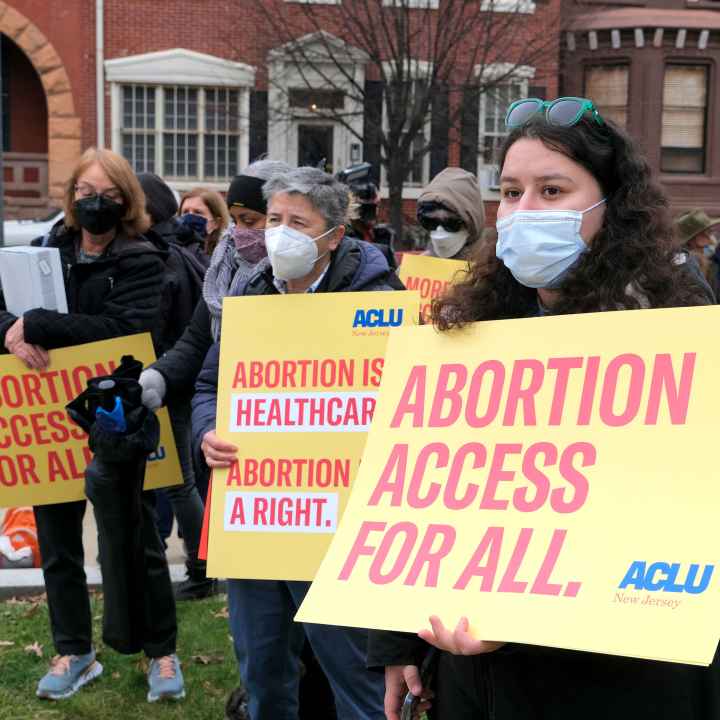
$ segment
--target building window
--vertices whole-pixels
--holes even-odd
[[[325,110],[343,110],[345,101],[345,93],[340,90],[299,88],[289,90],[289,103],[291,108],[296,109],[313,112]]]
[[[241,133],[240,112],[240,91],[234,89],[176,86],[132,85],[121,85],[121,125],[119,129],[121,152],[129,160],[136,172],[158,172],[169,180],[182,180],[224,182],[239,171],[239,145]]]
[[[629,67],[625,65],[600,65],[587,67],[585,73],[584,92],[585,96],[593,101],[603,118],[609,119],[624,128],[627,124],[628,91],[629,85]]]
[[[665,69],[663,96],[661,149],[661,171],[671,173],[703,173],[705,169],[705,147],[707,104],[708,72],[707,66],[688,65],[667,65]]]
[[[480,95],[479,140],[478,150],[479,158],[478,176],[481,186],[488,189],[497,189],[499,185],[499,171],[497,165],[498,150],[507,134],[507,129],[505,125],[505,116],[509,105],[514,101],[527,96],[528,81],[521,79],[517,80],[513,79],[505,82],[500,82],[490,87]]]

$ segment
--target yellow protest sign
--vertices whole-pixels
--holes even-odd
[[[239,447],[238,460],[229,470],[214,469],[208,545],[208,574],[222,577],[297,580],[312,580],[348,501],[371,420],[383,367],[385,347],[390,328],[417,322],[419,301],[416,293],[406,292],[335,293],[232,298],[224,300],[218,395],[217,434]]]
[[[141,334],[50,351],[50,366],[44,371],[30,370],[14,356],[0,356],[0,507],[9,507],[51,504],[82,499],[84,495],[84,470],[92,456],[87,446],[87,435],[67,417],[65,405],[85,390],[88,379],[110,373],[123,355],[130,354],[147,365],[155,359],[150,334]],[[145,489],[152,489],[182,482],[181,471],[167,410],[157,412],[161,428],[160,443],[157,452],[149,458],[146,472]]]
[[[716,617],[720,599],[718,515],[720,487],[713,448],[720,429],[717,408],[720,391],[716,341],[707,330],[720,322],[718,306],[578,315],[477,323],[457,332],[437,333],[433,327],[399,328],[391,335],[378,405],[349,508],[297,618],[302,621],[418,632],[437,613],[449,628],[467,615],[475,637],[708,665],[718,644]]]
[[[404,253],[398,273],[400,279],[408,290],[415,290],[419,292],[421,305],[421,316],[425,322],[430,322],[431,303],[433,299],[442,295],[453,282],[462,277],[468,269],[468,262],[457,260],[438,258],[430,256]]]

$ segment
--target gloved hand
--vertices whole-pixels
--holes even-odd
[[[142,394],[141,399],[144,406],[153,411],[161,407],[163,404],[167,388],[165,380],[161,373],[151,367],[142,371],[138,381],[142,388]]]

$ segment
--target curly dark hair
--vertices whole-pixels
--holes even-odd
[[[587,116],[571,128],[551,126],[539,114],[525,125],[515,129],[508,135],[500,151],[499,164],[502,168],[510,147],[521,138],[538,139],[549,149],[562,153],[589,171],[599,183],[607,200],[602,228],[593,239],[590,248],[562,281],[559,301],[551,307],[553,315],[629,309],[674,307],[708,304],[708,294],[687,269],[676,262],[671,221],[666,198],[652,177],[651,169],[635,144],[626,133],[611,122],[600,125]],[[437,329],[444,330],[477,320],[506,319],[536,315],[538,307],[536,290],[521,285],[495,256],[494,247],[480,246],[475,250],[467,277],[433,303],[432,316]]]

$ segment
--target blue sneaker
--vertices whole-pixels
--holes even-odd
[[[39,681],[36,693],[37,697],[45,699],[58,700],[68,698],[77,692],[83,686],[100,676],[103,671],[102,665],[97,661],[94,650],[87,654],[78,656],[73,655],[57,656],[52,660],[51,667],[47,674]]]
[[[159,658],[151,659],[148,674],[149,691],[147,697],[148,702],[155,702],[159,700],[182,700],[185,696],[184,682],[179,660],[176,654]]]

